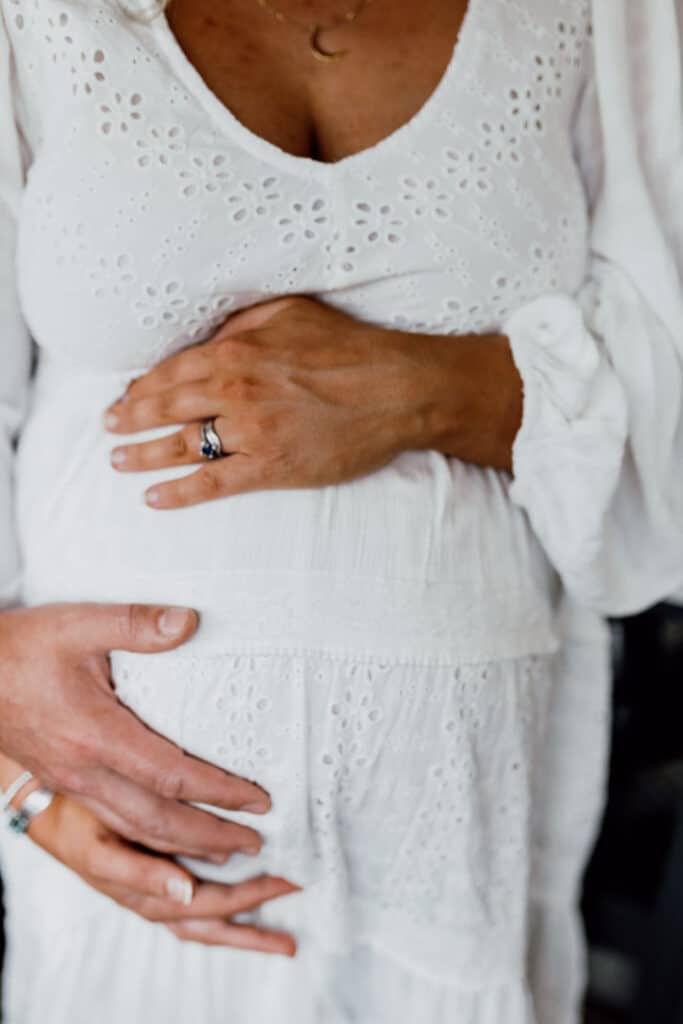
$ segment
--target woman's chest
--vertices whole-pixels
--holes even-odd
[[[19,70],[23,114],[34,155],[21,208],[18,273],[24,312],[38,343],[60,358],[105,371],[146,367],[168,352],[206,338],[231,311],[285,292],[314,294],[351,313],[389,326],[452,334],[494,329],[513,307],[545,290],[577,288],[586,266],[586,202],[572,152],[571,119],[589,55],[588,17],[584,0],[473,0],[455,55],[435,90],[412,118],[378,142],[332,165],[294,156],[245,127],[204,83],[162,20],[145,26],[129,21],[109,3],[4,0]]]
[[[453,54],[469,0],[390,0],[360,0],[343,8],[337,0],[279,0],[277,7],[268,0],[230,0],[216,5],[215,0],[174,0],[166,7],[166,20],[181,50],[214,95],[250,130],[291,154],[331,162],[370,147],[410,120],[434,91]]]

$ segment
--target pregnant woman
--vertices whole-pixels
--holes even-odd
[[[173,0],[164,10],[108,0],[1,0],[1,407],[4,436],[0,656],[3,660],[0,781],[15,812],[27,803],[14,784],[27,767],[48,789],[23,836],[4,829],[0,848],[8,901],[5,1024],[181,1024],[577,1024],[584,976],[577,905],[580,876],[601,810],[608,715],[608,635],[603,616],[641,609],[683,585],[683,379],[681,61],[675,0],[427,0]],[[173,759],[156,800],[122,766],[133,723],[158,760],[173,749],[202,776],[186,786]]]

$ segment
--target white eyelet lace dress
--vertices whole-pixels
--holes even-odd
[[[602,806],[608,719],[608,636],[602,615],[636,610],[683,585],[680,242],[681,144],[673,128],[679,97],[671,83],[680,69],[675,3],[576,0],[472,0],[457,46],[439,86],[411,121],[371,148],[330,165],[289,155],[243,126],[208,88],[179,47],[163,14],[146,24],[128,19],[113,0],[0,0],[0,493],[0,585],[4,605],[87,600],[183,603],[199,609],[201,628],[182,649],[158,656],[112,652],[117,693],[151,726],[199,756],[261,782],[272,794],[274,809],[257,823],[266,841],[260,857],[235,856],[223,869],[193,864],[199,874],[231,881],[265,870],[283,874],[305,888],[252,916],[295,932],[300,950],[295,960],[181,942],[100,896],[25,838],[3,834],[0,845],[8,905],[4,1024],[576,1024],[585,971],[576,894]],[[166,354],[207,338],[233,310],[286,293],[312,295],[356,317],[399,329],[453,335],[502,330],[509,335],[525,386],[524,421],[515,445],[514,477],[429,451],[406,451],[374,474],[340,486],[249,493],[173,512],[148,508],[141,492],[172,471],[123,475],[112,470],[101,413],[130,380]]]

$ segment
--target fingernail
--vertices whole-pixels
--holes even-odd
[[[261,847],[257,845],[248,845],[240,848],[240,852],[249,855],[255,855],[261,852]]]
[[[240,807],[239,810],[254,813],[266,813],[271,809],[271,805],[266,802],[263,801],[257,802],[248,803]]]
[[[181,632],[188,624],[188,618],[191,613],[190,609],[179,607],[171,607],[163,611],[158,620],[158,627],[161,632],[168,636],[174,636]]]
[[[178,903],[189,906],[193,899],[194,892],[191,880],[173,877],[169,879],[166,884],[166,891],[169,898]]]
[[[156,489],[151,489],[145,493],[145,499],[147,503],[153,505],[158,503],[159,499],[159,493]]]
[[[105,426],[109,429],[115,428],[119,421],[119,417],[113,412],[110,411],[105,414],[104,421]]]
[[[127,459],[127,454],[125,449],[117,448],[119,449],[113,449],[111,453],[111,460],[112,464],[117,465],[121,465],[125,463]]]

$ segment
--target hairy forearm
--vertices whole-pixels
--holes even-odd
[[[523,395],[522,381],[514,364],[507,336],[497,334],[457,336],[402,334],[400,343],[409,364],[406,380],[406,401],[413,403],[415,414],[405,446],[433,449],[472,463],[510,471],[512,467],[512,447],[522,419]]]

